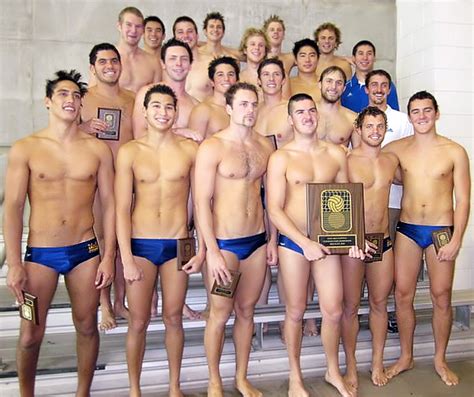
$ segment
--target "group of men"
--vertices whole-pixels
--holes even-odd
[[[188,275],[202,270],[208,290],[213,283],[226,284],[240,271],[240,279],[233,299],[208,293],[209,311],[204,339],[209,371],[208,396],[224,395],[219,366],[227,320],[235,312],[233,331],[236,359],[235,387],[244,396],[261,396],[261,392],[248,381],[247,372],[253,328],[253,314],[268,275],[268,266],[279,265],[280,288],[286,305],[284,331],[289,360],[289,396],[307,396],[300,365],[302,323],[311,279],[317,290],[322,316],[321,337],[327,360],[326,380],[344,397],[357,396],[358,380],[355,354],[358,329],[358,313],[363,277],[368,283],[373,352],[372,383],[381,387],[398,374],[413,367],[414,297],[422,253],[426,255],[433,302],[434,366],[445,385],[457,385],[458,377],[448,368],[445,356],[452,321],[451,296],[455,260],[466,228],[470,201],[469,160],[463,147],[437,134],[438,105],[434,96],[424,91],[413,94],[408,103],[408,116],[398,111],[398,99],[389,73],[374,69],[375,46],[363,39],[353,49],[354,78],[347,58],[334,55],[341,40],[339,28],[325,23],[315,31],[315,40],[304,39],[294,44],[293,55],[280,52],[286,26],[278,16],[269,17],[262,29],[248,28],[238,51],[220,44],[226,28],[221,13],[208,13],[203,25],[207,43],[199,43],[196,22],[184,15],[173,23],[173,38],[163,43],[166,27],[158,17],[145,18],[137,8],[127,7],[118,15],[119,45],[104,43],[94,46],[89,55],[91,82],[88,91],[77,72],[60,71],[47,83],[45,102],[49,117],[49,126],[15,143],[10,151],[6,180],[4,231],[9,269],[6,283],[21,304],[24,290],[38,297],[38,326],[22,319],[17,354],[17,364],[21,396],[34,396],[35,373],[47,315],[60,273],[65,276],[77,334],[78,396],[89,396],[99,345],[96,310],[101,300],[103,328],[115,327],[115,315],[129,318],[126,349],[131,396],[139,396],[147,327],[156,308],[155,285],[160,275],[165,341],[169,364],[169,395],[181,397],[180,372],[184,345],[183,314],[193,316],[185,304]],[[367,243],[364,251],[353,246],[348,255],[334,255],[329,248],[307,238],[306,183],[364,183],[365,233],[383,232],[383,260],[365,264],[375,247]],[[387,300],[394,283],[402,356],[392,367],[384,368],[383,353],[387,330]],[[197,253],[181,270],[177,269],[177,240],[193,235],[193,224],[197,235]],[[99,109],[120,109],[120,122],[115,140],[96,140],[112,127],[97,115]],[[27,195],[31,205],[27,252],[21,259],[22,214]],[[451,241],[436,253],[431,242],[431,232],[444,227],[452,227]],[[346,355],[346,374],[340,372],[338,351],[341,335]],[[116,279],[114,306],[110,303],[110,284]],[[239,61],[245,61],[248,67],[240,72]],[[294,65],[299,74],[289,78]],[[274,134],[277,147],[267,138]],[[143,34],[145,48],[138,47]]]

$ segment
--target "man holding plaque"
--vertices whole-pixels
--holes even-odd
[[[260,190],[270,154],[273,150],[271,142],[253,130],[257,116],[258,98],[256,88],[251,84],[239,82],[229,88],[225,95],[230,122],[228,127],[204,141],[199,148],[196,163],[196,197],[197,217],[207,248],[206,256],[208,285],[216,285],[214,291],[221,295],[210,294],[210,310],[204,339],[209,371],[208,396],[224,396],[219,368],[226,323],[233,310],[236,317],[234,325],[234,341],[236,352],[236,369],[235,384],[240,393],[246,396],[262,396],[247,380],[247,368],[253,330],[253,313],[263,285],[267,263],[276,264],[276,231],[271,233],[269,245],[266,241],[263,207]],[[236,286],[236,274],[240,272],[240,281]]]
[[[361,144],[348,155],[349,181],[355,183],[363,183],[364,189],[365,229],[367,241],[375,240],[380,255],[370,263],[364,263],[362,260],[345,256],[341,257],[342,265],[344,300],[344,311],[342,319],[342,336],[346,357],[346,382],[357,390],[358,382],[355,352],[359,326],[358,313],[364,276],[368,285],[370,309],[369,322],[372,338],[372,357],[371,378],[374,385],[383,387],[388,381],[383,365],[383,353],[387,330],[387,300],[393,284],[393,258],[392,244],[389,233],[389,215],[388,208],[391,185],[398,167],[398,159],[394,154],[381,152],[381,147],[387,128],[387,117],[383,111],[376,107],[367,107],[356,118],[356,133],[360,135]],[[374,238],[369,237],[374,233]]]
[[[395,247],[395,285],[396,311],[400,337],[401,355],[398,361],[387,370],[387,376],[391,378],[413,367],[413,338],[415,326],[415,315],[413,307],[418,274],[420,269],[421,257],[424,251],[430,282],[430,290],[433,303],[433,317],[432,322],[435,345],[434,368],[444,383],[449,386],[458,384],[458,376],[448,368],[445,355],[452,324],[451,292],[454,274],[455,260],[459,251],[468,220],[470,201],[470,188],[469,161],[465,149],[458,144],[438,134],[436,128],[436,122],[439,117],[438,105],[433,95],[425,91],[415,93],[409,100],[407,108],[410,121],[414,129],[414,135],[391,143],[385,147],[384,151],[392,152],[398,157],[401,165],[404,190],[402,200],[400,219],[397,228],[397,243]],[[446,236],[446,228],[453,229],[450,241],[436,252],[434,242],[440,234]]]
[[[131,141],[120,148],[117,160],[115,184],[117,199],[117,236],[123,264],[129,310],[129,322],[126,346],[131,396],[140,396],[140,377],[146,341],[146,332],[150,319],[152,298],[158,272],[160,276],[163,301],[163,320],[166,328],[165,343],[168,354],[170,376],[169,384],[171,396],[181,396],[179,381],[184,339],[182,315],[189,273],[198,272],[204,259],[203,241],[199,243],[200,251],[182,267],[177,265],[178,239],[188,238],[188,199],[194,185],[193,174],[197,143],[172,133],[172,127],[177,117],[177,97],[170,87],[159,84],[152,87],[145,95],[143,112],[147,122],[147,134],[142,138]],[[131,213],[133,194],[135,199]]]
[[[86,91],[85,84],[80,81],[81,75],[74,70],[57,72],[54,80],[47,80],[45,103],[48,110],[49,122],[47,127],[16,142],[10,150],[6,175],[4,211],[4,232],[8,265],[7,284],[19,303],[23,303],[23,294],[37,306],[38,325],[26,320],[21,320],[19,341],[17,347],[17,367],[21,396],[33,396],[39,351],[45,330],[47,313],[57,287],[59,273],[64,275],[70,299],[76,335],[78,378],[76,396],[89,396],[99,345],[99,338],[97,326],[97,309],[99,301],[99,290],[109,285],[113,281],[115,246],[115,220],[113,190],[113,157],[107,145],[78,128],[82,97]],[[99,255],[99,246],[93,230],[93,203],[97,190],[103,207],[104,247],[102,259]],[[23,228],[23,211],[27,195],[31,206],[28,242],[25,258],[21,260],[21,243]]]
[[[90,72],[95,77],[96,85],[92,86],[84,96],[81,114],[82,123],[81,128],[96,136],[110,147],[115,160],[120,146],[129,141],[133,138],[132,127],[132,116],[135,94],[118,86],[122,69],[120,53],[113,44],[105,43],[94,45],[89,55]],[[111,287],[101,290],[100,306],[101,310],[101,321],[99,326],[103,331],[116,327],[115,315],[126,318],[128,314],[125,304],[125,287],[123,277],[123,269],[119,254],[116,254],[116,276],[114,282],[114,302],[113,309],[110,297]],[[94,205],[94,229],[100,246],[103,247],[103,231],[102,208],[100,200],[96,198]],[[106,115],[115,115],[115,128],[110,128],[106,120]]]
[[[342,396],[349,397],[355,395],[355,391],[345,381],[339,371],[338,351],[340,335],[340,322],[342,314],[342,278],[341,261],[339,255],[330,255],[330,250],[317,242],[310,240],[307,236],[306,183],[348,183],[346,154],[342,147],[318,139],[316,132],[318,121],[318,113],[312,97],[303,93],[292,96],[288,103],[289,122],[293,127],[294,139],[271,155],[268,168],[268,210],[271,220],[280,232],[278,253],[279,257],[279,270],[282,276],[286,301],[285,334],[290,366],[289,395],[309,396],[304,387],[300,365],[302,319],[306,309],[308,280],[312,274],[318,291],[319,303],[322,314],[321,339],[325,350],[328,368],[325,377],[326,381],[333,385]],[[355,250],[355,254],[360,254],[359,250]]]

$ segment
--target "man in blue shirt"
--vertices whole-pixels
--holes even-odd
[[[367,94],[365,90],[365,81],[367,74],[373,70],[374,66],[376,51],[375,46],[369,40],[361,40],[353,48],[352,53],[355,66],[355,72],[351,79],[347,81],[346,86],[341,99],[342,106],[346,107],[358,113],[366,107],[367,107],[369,102]],[[388,105],[395,110],[399,110],[399,104],[395,85],[391,82],[390,91],[387,100]]]

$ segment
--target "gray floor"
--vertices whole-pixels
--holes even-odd
[[[360,382],[358,394],[359,397],[376,397],[380,396],[397,397],[470,397],[474,396],[474,360],[464,360],[450,363],[450,367],[457,373],[460,378],[460,384],[454,387],[449,387],[445,385],[435,373],[431,364],[427,363],[417,364],[413,370],[401,374],[384,387],[379,388],[372,385],[369,374],[366,372],[360,373]],[[305,384],[311,396],[326,397],[336,397],[340,396],[334,388],[326,383],[323,378],[305,378]],[[280,397],[287,396],[287,390],[288,384],[286,380],[284,381],[274,381],[270,384],[266,383],[259,384],[255,383],[265,396]],[[236,390],[227,388],[225,395],[231,397],[241,396]],[[205,397],[207,392],[203,391],[190,394],[186,393],[186,397]],[[144,393],[144,397],[158,396],[155,393]],[[164,394],[160,394],[159,396],[165,396]]]

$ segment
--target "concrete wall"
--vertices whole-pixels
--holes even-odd
[[[473,2],[469,0],[437,1],[415,1],[397,0],[397,85],[401,106],[405,109],[408,98],[417,91],[424,89],[429,91],[436,97],[439,104],[441,116],[438,125],[438,132],[463,145],[467,151],[471,162],[471,175],[473,175],[474,134],[473,81],[474,76],[473,61],[474,50],[473,45]],[[455,289],[474,288],[473,260],[474,256],[474,216],[471,215],[462,248],[456,264]],[[471,197],[471,213],[473,213],[473,201]]]
[[[371,39],[377,46],[379,62],[378,66],[387,68],[391,73],[395,72],[396,40],[395,0],[363,0],[355,2],[348,0],[224,0],[209,1],[157,0],[128,1],[118,0],[0,0],[0,146],[7,147],[15,140],[45,125],[47,117],[42,101],[44,94],[44,81],[58,69],[75,68],[86,74],[88,67],[87,56],[92,46],[103,41],[116,42],[118,35],[115,26],[118,13],[124,6],[135,5],[146,15],[154,14],[162,17],[171,38],[171,26],[177,16],[186,15],[193,17],[200,28],[206,13],[210,11],[220,11],[226,18],[227,31],[224,40],[227,45],[237,46],[244,29],[249,26],[261,26],[265,18],[274,13],[279,15],[286,21],[287,31],[286,50],[291,50],[293,41],[310,36],[319,24],[326,21],[334,21],[343,31],[343,42],[339,50],[340,54],[350,54],[353,45],[362,38]],[[363,23],[353,18],[363,15]]]

